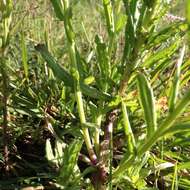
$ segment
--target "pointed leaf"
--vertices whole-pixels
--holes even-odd
[[[190,122],[186,122],[184,123],[180,123],[176,124],[170,128],[165,131],[164,131],[163,135],[172,135],[178,133],[190,132]]]
[[[65,183],[69,181],[71,175],[74,174],[74,167],[76,166],[79,153],[81,149],[83,141],[79,140],[75,140],[65,149],[64,154],[62,166],[60,170],[60,176],[59,176],[61,181],[65,181]]]
[[[37,44],[39,45],[35,46],[35,49],[40,52],[41,55],[47,63],[49,67],[53,70],[54,75],[59,79],[63,81],[66,86],[71,86],[69,87],[74,88],[74,79],[64,68],[59,65],[51,54],[50,54],[45,45],[41,44]],[[97,90],[96,88],[92,87],[89,86],[81,82],[80,83],[81,91],[86,95],[96,99],[108,100],[112,97],[111,96],[105,93],[103,93]]]
[[[25,39],[25,37],[23,33],[21,35],[21,44],[22,58],[22,62],[24,70],[25,76],[27,79],[28,77],[28,62],[27,64],[28,60],[27,49]]]
[[[63,6],[63,1],[61,0],[50,0],[53,6],[56,16],[62,21],[64,20],[64,14],[63,9],[64,11]]]
[[[169,111],[172,112],[174,110],[178,95],[179,85],[180,81],[180,77],[181,67],[183,60],[185,52],[185,46],[183,46],[183,48],[181,50],[180,56],[177,62],[176,66],[176,70],[175,74],[174,79],[171,86],[169,98]]]
[[[140,102],[144,111],[144,115],[147,126],[147,136],[150,136],[156,129],[157,123],[156,119],[156,115],[155,102],[152,88],[151,88],[150,84],[146,78],[144,74],[140,73],[137,75],[138,87],[140,96]]]
[[[129,120],[127,111],[126,106],[124,102],[122,102],[122,109],[123,119],[124,131],[127,138],[127,141],[128,149],[130,153],[134,153],[134,152],[136,148],[135,140],[131,127]]]

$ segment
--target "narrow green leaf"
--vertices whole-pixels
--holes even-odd
[[[135,151],[136,146],[135,141],[135,140],[131,127],[129,120],[127,111],[125,103],[122,100],[121,106],[122,104],[122,111],[123,119],[124,131],[127,138],[127,141],[128,149],[130,153],[134,153]]]
[[[173,81],[171,85],[169,99],[169,111],[172,112],[174,110],[178,95],[179,85],[180,81],[180,77],[181,67],[183,60],[185,52],[185,46],[183,46],[182,50],[181,48],[180,56],[177,62],[176,66],[176,70],[175,75]]]
[[[25,37],[22,31],[21,38],[21,45],[22,59],[23,68],[24,68],[25,77],[28,78],[28,60],[27,49],[25,39]]]
[[[180,40],[178,40],[176,41],[170,45],[170,46],[163,49],[154,53],[151,53],[149,57],[146,57],[148,58],[144,61],[143,66],[148,67],[154,66],[154,64],[157,64],[158,60],[160,63],[160,61],[164,62],[166,60],[174,54],[178,48],[180,43]]]
[[[190,70],[188,70],[183,74],[183,78],[180,85],[182,87],[188,86],[187,85],[190,80]]]
[[[105,100],[110,100],[111,98],[111,97],[108,93],[104,93],[99,91],[95,88],[84,84],[84,83],[81,82],[80,84],[81,90],[84,94],[88,96],[96,99]]]
[[[105,90],[103,91],[106,91],[106,85],[109,80],[108,79],[110,75],[111,71],[108,55],[108,50],[105,43],[103,41],[97,34],[95,38],[96,48],[97,55],[99,70],[100,70],[101,78],[100,80],[101,88]]]
[[[30,117],[35,117],[42,118],[43,116],[42,112],[40,112],[42,111],[36,108],[37,109],[28,109],[27,107],[23,106],[14,106],[14,110],[19,113],[23,115],[28,115]]]
[[[70,86],[73,90],[74,86],[74,79],[64,68],[59,65],[51,54],[50,54],[45,45],[41,44],[35,46],[35,48],[41,55],[47,63],[48,66],[52,69],[54,74],[56,77],[64,82],[65,86]],[[93,98],[97,99],[108,100],[112,97],[111,96],[105,93],[103,93],[97,90],[96,88],[86,85],[82,82],[80,82],[81,91],[86,95]]]
[[[139,93],[140,102],[144,111],[144,115],[147,126],[147,135],[148,137],[156,130],[157,124],[156,114],[155,103],[153,92],[152,88],[151,88],[150,84],[146,78],[144,74],[140,73],[137,76],[137,78]]]
[[[76,166],[79,153],[81,149],[83,142],[84,141],[78,140],[74,140],[69,146],[65,148],[63,160],[61,169],[60,170],[60,175],[59,177],[63,184],[63,181],[65,181],[65,183],[69,182],[71,175],[74,174],[74,167]]]
[[[114,22],[114,18],[113,13],[112,4],[111,0],[102,0],[103,2],[104,10],[106,19],[107,27],[108,34],[111,36],[113,35],[115,29]]]
[[[123,62],[124,62],[128,59],[130,55],[133,50],[135,42],[135,34],[136,36],[135,31],[136,33],[135,28],[135,23],[134,16],[135,12],[134,9],[136,9],[135,6],[129,7],[129,3],[127,1],[123,0],[125,7],[126,11],[126,15],[131,15],[127,17],[127,22],[125,28],[125,45],[123,53]],[[137,4],[135,3],[137,2],[133,3],[133,4]],[[129,9],[131,8],[132,10]]]
[[[189,26],[190,24],[190,1],[187,0],[186,3],[186,16]]]
[[[62,22],[64,19],[64,14],[63,1],[61,0],[50,0],[52,4],[56,15],[58,19],[60,19]]]
[[[170,128],[164,131],[162,135],[172,135],[178,133],[190,132],[190,122],[187,122],[183,123],[179,123],[175,124]]]
[[[173,23],[157,32],[154,32],[150,37],[149,35],[148,42],[146,48],[148,48],[148,49],[152,47],[156,47],[155,46],[165,42],[167,42],[165,41],[172,37],[173,38],[177,37],[176,36],[176,34],[181,37],[184,36],[187,30],[187,24],[186,24],[183,22],[178,22],[176,23],[177,22]]]
[[[126,23],[126,19],[127,19],[126,15],[122,14],[121,14],[118,19],[116,25],[116,32],[119,33],[124,27]]]
[[[71,75],[55,61],[54,57],[51,55],[45,45],[41,44],[37,44],[39,45],[35,46],[35,49],[40,52],[41,55],[47,63],[49,67],[53,70],[53,72],[57,78],[58,78],[63,81],[66,86],[68,86],[73,87],[74,83],[74,81]]]
[[[187,39],[189,47],[190,47],[190,29],[189,31],[190,27],[190,1],[188,0],[186,0],[186,15],[188,27],[188,33],[187,31],[188,37],[188,41]]]

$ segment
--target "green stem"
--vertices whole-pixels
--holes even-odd
[[[65,13],[64,18],[64,25],[68,43],[69,48],[69,52],[71,64],[71,71],[73,75],[73,76],[76,80],[74,82],[74,89],[77,105],[80,121],[82,127],[82,131],[84,139],[87,149],[89,155],[93,163],[95,163],[97,162],[97,158],[94,152],[88,128],[84,127],[84,125],[82,124],[86,123],[86,119],[85,114],[83,103],[82,94],[80,87],[80,76],[77,65],[76,54],[76,47],[74,37],[74,33],[72,27],[70,14],[67,14],[70,8],[69,5],[69,1],[65,0],[64,3],[64,9]]]
[[[81,124],[86,123],[85,113],[84,110],[82,98],[82,94],[81,91],[77,91],[75,92],[76,98],[76,99],[78,106],[79,116]]]
[[[92,161],[95,162],[97,161],[97,158],[94,152],[91,141],[90,136],[88,129],[89,128],[83,127],[84,122],[85,124],[86,122],[86,120],[84,108],[83,104],[82,93],[80,89],[80,85],[79,83],[80,79],[79,72],[77,66],[76,59],[75,46],[74,41],[71,45],[70,43],[70,57],[73,69],[75,70],[74,77],[77,79],[74,86],[75,88],[75,95],[77,103],[78,110],[81,126],[82,124],[82,131],[84,138],[84,140],[86,144],[89,155]]]
[[[115,37],[114,32],[115,29],[114,24],[114,17],[112,3],[110,0],[103,0],[102,3],[103,3],[105,18],[106,18],[107,30],[109,38],[108,52],[109,64],[110,66],[112,53],[114,42]],[[95,147],[97,155],[99,155],[100,148],[100,144],[99,140],[100,136],[100,130],[98,129],[95,130],[94,141]],[[100,114],[98,113],[96,121],[96,123],[99,127],[101,126],[102,114]],[[108,84],[106,83],[105,85],[104,92],[107,92],[108,88]],[[102,102],[100,102],[100,106],[103,107],[104,105],[104,103]]]

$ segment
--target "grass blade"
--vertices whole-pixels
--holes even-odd
[[[22,62],[24,70],[25,76],[27,79],[28,77],[28,63],[26,62],[28,62],[27,47],[26,46],[24,34],[22,32],[21,37],[21,44],[22,58]]]

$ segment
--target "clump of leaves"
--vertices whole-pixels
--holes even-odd
[[[35,62],[44,63],[44,66],[40,64],[40,70],[36,69],[34,75],[34,84],[30,79],[29,55],[27,51],[26,40],[23,32],[21,36],[22,57],[23,69],[26,83],[12,97],[14,105],[13,108],[17,113],[47,121],[47,126],[56,139],[54,143],[47,139],[46,146],[46,154],[50,164],[56,167],[58,171],[56,176],[52,176],[58,188],[63,189],[143,189],[176,188],[189,189],[189,155],[188,143],[189,133],[189,115],[190,91],[188,87],[189,81],[189,68],[187,40],[189,29],[189,10],[186,20],[175,16],[170,20],[164,21],[165,18],[171,18],[169,12],[173,2],[164,0],[132,0],[114,1],[108,0],[81,2],[83,1],[55,0],[50,0],[56,17],[59,21],[60,26],[64,27],[64,33],[61,29],[64,38],[63,53],[60,53],[60,46],[56,50],[56,43],[52,46],[45,31],[45,43],[36,45],[35,50],[40,53],[41,57],[36,56]],[[78,31],[75,25],[77,17],[75,11],[83,5],[87,6],[101,16],[100,31],[97,26],[93,28],[93,34],[89,34],[91,30],[85,24],[82,16],[76,25],[82,28],[81,37],[76,36]],[[57,108],[56,113],[52,111],[53,105]],[[19,105],[14,104],[18,99]],[[32,104],[28,99],[32,99]]]
[[[102,189],[108,187],[111,189],[116,186],[123,190],[130,186],[131,187],[141,189],[149,186],[145,179],[151,174],[153,165],[150,164],[151,155],[147,153],[154,147],[160,153],[159,143],[161,138],[164,143],[169,135],[177,133],[180,127],[180,132],[188,130],[189,121],[183,122],[176,122],[177,118],[187,110],[189,103],[190,91],[187,89],[185,95],[179,99],[180,91],[184,88],[180,85],[181,77],[181,73],[186,72],[181,68],[185,59],[185,46],[181,48],[180,44],[185,43],[184,36],[187,29],[187,23],[183,20],[174,22],[165,27],[159,27],[162,18],[168,11],[170,7],[170,2],[162,1],[123,1],[112,2],[108,0],[102,0],[102,9],[106,23],[107,36],[103,40],[98,34],[95,38],[96,49],[94,50],[96,57],[96,65],[93,76],[96,80],[92,88],[89,84],[84,87],[83,81],[84,75],[89,73],[83,73],[84,68],[90,65],[80,65],[82,57],[79,53],[76,41],[75,33],[72,26],[72,11],[74,4],[64,1],[51,1],[55,12],[59,20],[64,22],[68,45],[68,53],[70,57],[70,75],[58,64],[44,47],[36,47],[53,71],[55,75],[63,81],[66,86],[69,83],[75,94],[81,126],[81,130],[87,149],[91,165],[99,171],[92,175],[91,179],[95,189]],[[125,132],[126,143],[121,146],[128,149],[122,151],[121,161],[116,159],[117,155],[114,150],[113,143],[117,143],[113,137],[113,129],[118,125],[124,126],[118,133]],[[117,50],[117,39],[120,37],[122,30],[117,30],[116,26],[125,27],[124,37],[125,43],[122,59],[112,59]],[[168,96],[168,112],[160,115],[156,109],[156,99],[163,96]],[[131,121],[132,116],[141,118],[144,122],[140,123]],[[137,125],[141,125],[142,130],[139,135],[134,132]],[[131,97],[131,92],[136,89],[136,82],[137,80],[138,94]],[[91,125],[86,122],[87,117],[92,118]],[[86,96],[96,99],[92,104]],[[116,110],[123,113],[121,115],[113,114]],[[90,126],[94,126],[95,130],[91,131]],[[113,161],[118,161],[115,168]],[[119,130],[114,129],[115,136]],[[155,171],[158,171],[167,168],[167,166]],[[165,158],[163,154],[161,158],[164,162]],[[119,14],[119,10],[122,10],[122,15]],[[171,77],[168,83],[167,76]],[[128,20],[123,23],[123,18]],[[169,91],[163,91],[168,87]],[[175,57],[180,53],[179,58]],[[105,168],[108,163],[108,169]],[[157,180],[156,187],[159,183]],[[124,9],[120,8],[124,5]],[[143,124],[146,128],[142,128]]]

